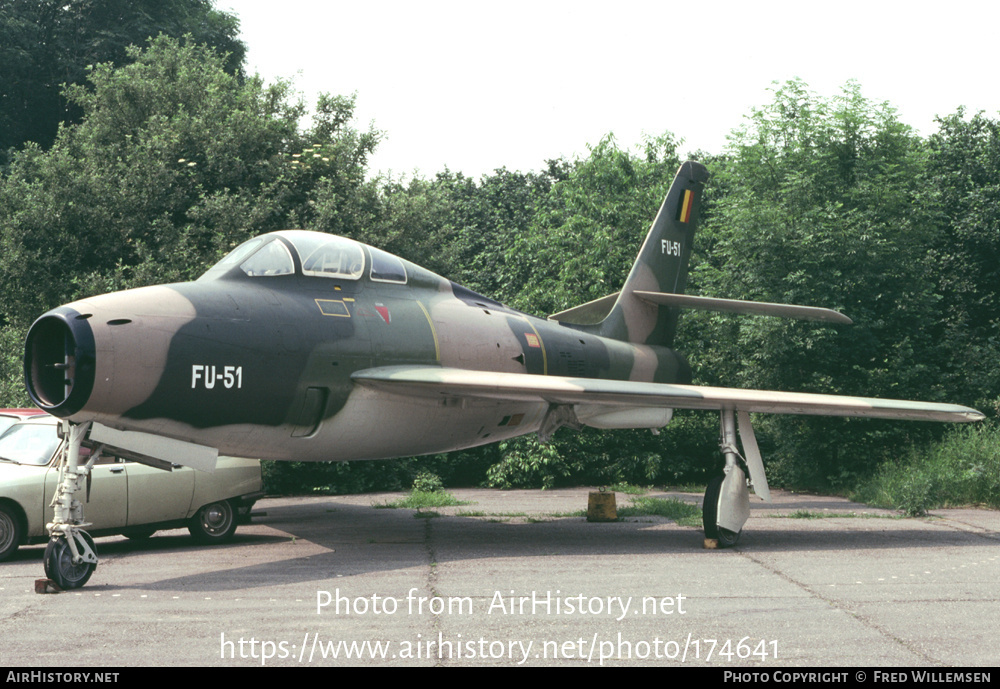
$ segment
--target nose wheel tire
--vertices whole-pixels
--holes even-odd
[[[717,540],[720,548],[734,547],[738,542],[741,532],[734,532],[718,526],[718,507],[724,475],[718,475],[710,480],[706,488],[703,505],[703,522],[705,538]]]
[[[231,504],[227,501],[220,501],[202,507],[189,523],[188,529],[192,536],[200,543],[218,543],[227,541],[233,537],[237,527],[236,514]]]
[[[72,551],[64,536],[60,536],[50,540],[46,548],[44,559],[44,570],[47,577],[53,581],[63,590],[70,590],[84,586],[96,569],[96,563],[81,562],[74,564]],[[86,532],[80,531],[92,551],[96,551],[93,539]]]

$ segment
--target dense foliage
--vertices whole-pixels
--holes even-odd
[[[366,164],[381,135],[352,125],[354,99],[324,95],[315,106],[309,128],[301,126],[307,110],[286,84],[263,85],[205,38],[161,35],[108,61],[75,65],[87,76],[64,87],[60,97],[78,114],[51,139],[15,132],[0,113],[5,153],[0,194],[0,405],[24,405],[19,346],[30,320],[52,306],[98,292],[195,277],[237,242],[265,231],[298,226],[346,235],[392,251],[515,307],[541,316],[618,290],[680,161],[679,140],[666,133],[633,150],[622,149],[608,136],[581,159],[548,161],[537,173],[500,170],[476,180],[446,169],[432,178],[396,179],[372,175]],[[832,98],[822,98],[797,81],[775,87],[773,103],[754,111],[721,155],[697,154],[713,174],[695,250],[690,291],[711,296],[818,305],[842,309],[856,321],[852,327],[826,327],[794,320],[685,313],[677,346],[690,357],[698,383],[950,401],[996,413],[1000,394],[1000,267],[1000,123],[982,114],[944,117],[937,132],[923,139],[901,123],[891,106],[868,101],[854,83]],[[486,483],[505,487],[595,483],[703,480],[716,459],[717,417],[681,411],[665,432],[560,432],[548,446],[528,437],[446,456],[369,463],[268,466],[271,489],[363,490],[406,487],[421,470],[430,470],[450,484]],[[758,418],[758,435],[775,483],[843,487],[911,447],[933,441],[946,429],[938,425],[788,417]],[[10,9],[20,3],[0,2],[0,30],[17,32]],[[176,1],[167,7],[203,9],[207,3]],[[223,16],[221,36],[234,37]],[[67,13],[89,3],[69,2]]]
[[[149,37],[163,34],[176,37],[188,35],[196,42],[209,45],[225,55],[225,67],[230,74],[241,74],[246,50],[238,35],[238,22],[234,16],[214,9],[210,0],[0,0],[0,163],[4,162],[7,149],[32,141],[46,150],[55,139],[59,125],[79,122],[83,112],[64,94],[63,85],[86,83],[88,68],[99,63],[126,64],[131,58],[127,48],[131,45],[144,46]]]

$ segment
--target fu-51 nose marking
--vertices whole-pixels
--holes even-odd
[[[242,366],[228,366],[217,367],[213,365],[192,365],[191,388],[194,389],[200,386],[206,389],[214,389],[217,383],[228,389],[242,389]]]

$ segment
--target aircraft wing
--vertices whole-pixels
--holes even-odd
[[[618,406],[624,408],[661,408],[715,410],[730,409],[749,412],[952,422],[971,422],[983,419],[984,415],[974,409],[959,405],[900,400],[802,393],[550,376],[482,371],[430,366],[392,366],[361,370],[351,376],[356,383],[396,394],[427,397],[484,398],[504,400],[541,401],[557,404]]]

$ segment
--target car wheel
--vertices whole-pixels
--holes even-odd
[[[44,568],[46,576],[53,581],[63,590],[70,590],[84,586],[95,570],[97,565],[93,563],[82,562],[78,564],[72,563],[73,554],[67,542],[65,537],[61,536],[50,540],[46,548],[44,559]],[[82,535],[92,550],[96,552],[94,542],[90,535],[81,531]]]
[[[0,505],[0,561],[4,561],[10,558],[16,551],[21,543],[22,533],[21,523],[18,514],[10,507],[6,505]]]
[[[199,543],[217,543],[224,542],[232,538],[237,528],[237,523],[234,509],[229,501],[221,501],[206,505],[200,509],[194,517],[190,520],[188,528],[190,533]]]

